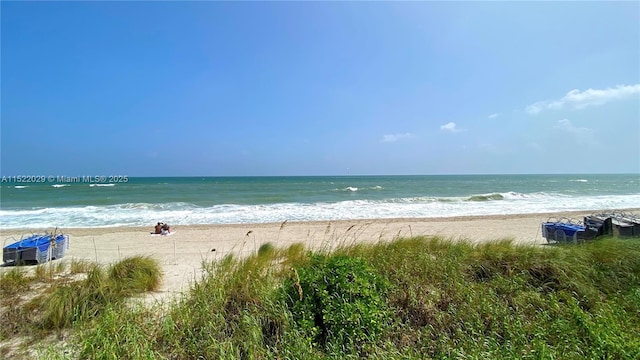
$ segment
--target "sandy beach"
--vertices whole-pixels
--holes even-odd
[[[478,242],[507,239],[524,244],[545,244],[546,240],[541,236],[540,224],[550,218],[568,217],[579,219],[594,212],[551,213],[435,218],[353,220],[312,222],[292,222],[260,224],[172,226],[172,234],[168,236],[151,235],[153,223],[146,227],[90,228],[58,229],[70,236],[70,247],[63,259],[55,261],[70,262],[74,260],[83,260],[108,264],[133,255],[146,255],[157,259],[163,268],[164,276],[162,288],[151,296],[159,300],[169,295],[183,291],[200,275],[202,262],[219,259],[229,254],[244,256],[256,251],[262,244],[270,242],[277,247],[286,247],[295,243],[303,243],[308,249],[329,249],[337,246],[363,242],[389,241],[397,238],[417,236],[437,236],[455,241],[464,240]],[[10,243],[12,238],[18,239],[23,235],[33,231],[1,230],[0,235],[6,245]],[[5,272],[9,267],[1,267]],[[632,209],[626,211],[638,213]]]

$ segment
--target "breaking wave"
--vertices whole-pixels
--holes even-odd
[[[496,193],[497,194],[480,195],[476,195],[472,196],[467,199],[469,201],[484,201],[499,200],[503,200],[504,196],[500,194]]]
[[[530,194],[522,194],[511,192],[446,198],[425,197],[398,198],[379,200],[355,200],[332,202],[256,204],[247,205],[227,204],[208,206],[199,206],[185,202],[178,202],[154,204],[148,203],[129,203],[100,206],[51,207],[32,209],[0,210],[0,223],[3,228],[47,228],[56,227],[67,228],[90,227],[147,226],[158,221],[163,221],[177,225],[249,223],[266,223],[287,221],[319,221],[374,218],[410,218],[479,215],[496,215],[605,209],[621,209],[637,207],[640,202],[640,194],[586,197],[542,193]]]

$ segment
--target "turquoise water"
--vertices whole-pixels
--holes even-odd
[[[616,175],[500,175],[380,176],[292,177],[177,177],[127,178],[125,182],[98,181],[77,178],[72,181],[58,180],[35,183],[18,182],[10,178],[0,183],[0,228],[22,228],[108,226],[146,226],[157,221],[165,221],[176,225],[199,224],[252,223],[306,220],[330,220],[372,218],[426,217],[526,213],[583,210],[617,209],[640,207],[640,176],[636,174]]]

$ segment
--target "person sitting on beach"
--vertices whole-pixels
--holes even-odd
[[[161,233],[164,235],[166,235],[170,233],[170,226],[167,224],[162,224],[161,229]]]
[[[155,227],[155,231],[154,234],[162,234],[163,230],[163,228],[164,224],[160,222],[159,221]]]

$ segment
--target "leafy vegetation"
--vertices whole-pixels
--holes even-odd
[[[153,306],[121,306],[123,297],[153,288],[132,279],[129,264],[104,272],[91,269],[82,286],[53,291],[36,302],[72,303],[75,315],[71,320],[59,319],[56,314],[69,313],[68,308],[57,305],[46,311],[37,324],[51,328],[71,326],[74,331],[72,345],[74,357],[86,359],[183,359],[206,358],[235,359],[292,359],[363,358],[379,359],[470,358],[576,359],[591,358],[628,359],[640,357],[640,241],[606,238],[582,245],[550,247],[520,246],[504,241],[482,244],[443,241],[437,238],[411,238],[385,243],[345,246],[333,251],[309,252],[299,243],[283,250],[264,244],[253,256],[241,259],[228,256],[217,262],[203,264],[206,275],[187,292],[167,304]],[[1,290],[7,295],[29,285],[23,276],[13,270],[3,274]],[[66,358],[63,352],[53,346],[41,352],[48,358]],[[83,300],[56,300],[77,297]]]
[[[286,280],[284,288],[286,292],[285,301],[297,325],[305,335],[309,337],[308,341],[317,344],[330,353],[352,353],[364,356],[368,344],[375,344],[384,330],[391,314],[385,301],[385,291],[389,286],[383,278],[367,265],[363,259],[341,255],[328,256],[320,255],[310,255],[310,263],[293,270],[295,278]]]

